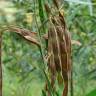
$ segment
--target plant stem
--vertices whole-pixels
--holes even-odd
[[[1,51],[2,53],[1,49],[2,37],[1,31],[0,33],[0,96],[2,96],[2,70],[1,57]]]
[[[71,68],[71,85],[70,83],[71,87],[71,96],[74,96],[73,91],[73,72]]]
[[[42,59],[44,66],[46,63],[44,59],[43,49],[42,42],[41,33],[39,29],[39,26],[37,20],[36,12],[34,11],[35,17],[36,25],[38,29],[37,28],[38,32],[38,36],[39,40],[41,46],[39,48]],[[35,11],[36,6],[34,1],[34,9]]]

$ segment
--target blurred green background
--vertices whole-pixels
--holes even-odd
[[[72,38],[74,40],[80,41],[81,45],[82,46],[73,45],[72,48],[73,69],[73,76],[74,84],[73,82],[74,90],[74,96],[96,96],[96,0],[61,0],[61,4],[62,8],[60,9],[64,9],[64,12],[66,23],[70,32],[71,32]],[[2,57],[3,77],[3,96],[44,96],[42,95],[42,91],[44,88],[45,80],[44,75],[42,72],[41,67],[43,66],[41,56],[37,46],[33,44],[31,44],[26,41],[17,34],[16,33],[4,32],[2,35]],[[41,13],[38,12],[40,8],[40,1],[41,3],[41,8],[45,9],[44,8],[44,3],[47,2],[51,7],[52,3],[52,0],[4,0],[0,0],[0,28],[1,26],[10,25],[14,25],[18,26],[22,28],[26,28],[32,31],[37,32],[38,32],[38,27],[42,25],[42,23],[40,22],[41,18],[43,22],[47,17],[44,9]],[[43,30],[41,34],[44,34],[47,30],[46,26],[41,30]],[[62,88],[61,87],[61,91],[58,87],[57,92],[58,90],[58,95],[56,96],[60,96]],[[38,26],[37,25],[38,22]]]

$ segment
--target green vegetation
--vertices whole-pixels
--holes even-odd
[[[49,96],[62,96],[63,88],[64,84],[62,84],[62,78],[58,75],[55,80],[55,87],[56,87],[55,91],[50,82],[51,72],[48,71],[48,65],[45,59],[46,59],[47,52],[48,46],[46,46],[48,42],[47,42],[45,34],[47,33],[49,29],[52,24],[50,22],[50,17],[51,15],[56,17],[59,13],[60,12],[65,19],[67,27],[71,35],[72,41],[73,41],[72,48],[72,69],[73,77],[72,75],[73,83],[71,87],[69,84],[68,95],[69,96],[92,96],[96,96],[96,42],[96,1],[94,0],[57,0],[60,7],[60,9],[56,4],[55,0],[0,0],[0,40],[2,37],[2,68],[3,94],[2,96],[47,96],[47,92],[45,90],[45,84],[47,81],[48,88],[47,88],[49,92],[51,95]],[[61,84],[58,84],[58,77],[60,81],[61,79]],[[47,9],[46,8],[45,4],[48,4]],[[69,89],[73,87],[73,91]],[[30,32],[34,32],[31,35]],[[73,92],[73,95],[72,95],[71,91]],[[50,9],[48,9],[49,5]],[[51,13],[50,11],[51,8]],[[54,22],[57,23],[59,22]],[[8,30],[5,29],[7,28]],[[27,34],[28,36],[25,35]]]

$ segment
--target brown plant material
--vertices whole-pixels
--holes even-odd
[[[54,19],[56,18],[56,22],[59,24],[54,23],[55,28],[57,31],[56,30],[57,34],[59,43],[60,56],[61,64],[61,71],[64,82],[64,86],[63,95],[61,96],[67,96],[68,92],[68,83],[69,77],[70,65],[71,61],[70,63],[71,59],[71,55],[70,57],[71,53],[71,41],[69,32],[67,31],[65,23],[64,18],[60,17],[56,17]],[[55,26],[58,25],[60,26]]]
[[[68,90],[68,82],[69,76],[68,75],[70,63],[70,56],[69,58],[70,51],[69,53],[70,49],[69,51],[70,48],[69,41],[66,41],[66,36],[65,38],[66,34],[65,36],[63,32],[64,30],[58,28],[57,31],[58,29],[57,34],[58,32],[59,43],[60,49],[61,63],[61,70],[64,81],[64,87],[65,87],[63,92],[63,96],[67,96]],[[68,38],[68,40],[69,40],[69,39]]]
[[[50,28],[49,32],[47,33],[50,33],[52,39],[52,43],[51,41],[52,45],[53,51],[52,49],[54,56],[54,62],[56,67],[56,71],[59,72],[60,72],[60,67],[61,69],[60,62],[60,55],[59,44],[57,36],[57,33],[55,29],[54,28]],[[49,38],[50,38],[50,37],[49,36]],[[48,38],[48,40],[49,40],[49,39]],[[48,50],[49,50],[49,49],[48,48]]]
[[[8,30],[11,32],[15,32],[20,35],[25,39],[30,42],[38,46],[40,46],[40,42],[39,44],[37,37],[36,39],[37,36],[37,34],[38,33],[34,32],[29,31],[31,30],[23,29],[16,27],[10,26],[12,27],[8,27]]]
[[[51,10],[48,4],[46,2],[45,5],[44,4],[45,8],[45,9],[48,15],[49,14],[51,13]]]
[[[48,38],[49,36],[48,45],[48,52],[49,56],[48,61],[48,68],[50,69],[48,69],[50,72],[51,77],[50,75],[51,81],[51,86],[53,90],[55,88],[54,83],[55,85],[56,73],[56,69],[54,61],[54,56],[52,42],[52,38],[53,40],[51,33],[52,32],[48,32]],[[51,96],[49,91],[47,87],[48,96]],[[48,85],[47,86],[48,88]]]
[[[83,44],[79,41],[75,40],[71,40],[71,45],[75,45],[80,46]],[[43,35],[43,38],[46,40],[48,40],[48,34],[47,33]]]
[[[59,0],[53,0],[53,4],[54,4],[56,8],[59,8]]]
[[[44,38],[48,40],[49,43],[48,44],[52,45],[52,47],[48,47],[48,52],[49,54],[51,49],[52,52],[51,52],[53,56],[54,57],[49,56],[51,57],[47,60],[49,60],[48,62],[50,61],[50,59],[54,58],[52,59],[54,59],[54,63],[49,63],[48,64],[49,68],[49,69],[51,72],[52,75],[55,72],[61,74],[59,73],[63,74],[61,75],[63,79],[64,84],[64,88],[62,96],[67,96],[68,94],[68,88],[69,82],[68,84],[70,77],[71,79],[71,65],[72,67],[71,62],[71,38],[70,34],[67,29],[65,21],[63,16],[59,11],[59,15],[57,16],[52,16],[50,19],[51,28],[49,28],[48,35],[44,35]],[[52,0],[54,1],[54,5],[57,6],[56,4],[57,4],[56,0]],[[53,71],[50,70],[53,70],[54,68],[56,68],[56,71],[53,72]],[[51,76],[56,78],[56,74],[53,75]],[[51,82],[53,80],[55,80],[51,78]],[[56,65],[54,66],[52,66],[52,64]],[[51,43],[50,41],[51,38]]]

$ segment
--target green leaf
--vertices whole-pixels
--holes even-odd
[[[96,96],[96,89],[93,90],[86,95],[87,96]]]
[[[41,24],[42,25],[44,23],[45,19],[44,9],[43,4],[44,6],[44,1],[42,0],[38,0],[38,3],[39,7],[38,5],[39,9],[39,13]],[[44,27],[46,26],[42,26],[42,29],[45,34],[46,29]]]
[[[42,69],[43,72],[45,76],[46,80],[48,84],[48,89],[50,93],[51,96],[54,96],[53,90],[51,86],[51,84],[45,71]]]

